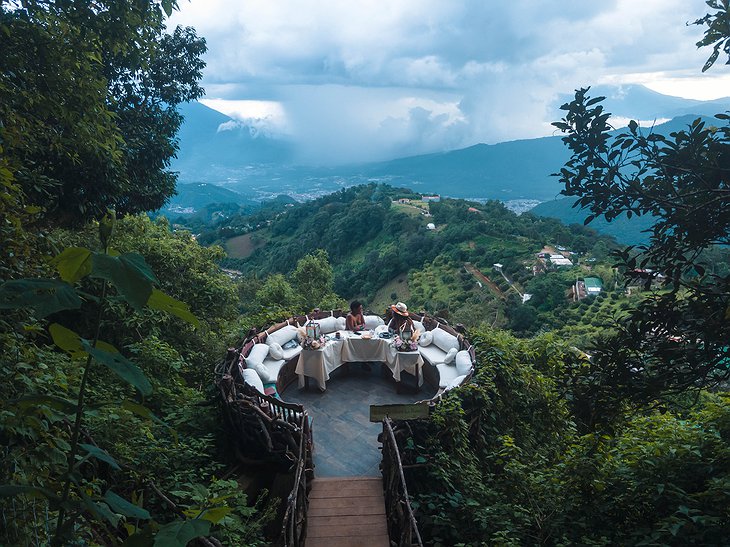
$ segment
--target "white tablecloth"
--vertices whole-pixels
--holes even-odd
[[[305,376],[316,380],[321,390],[325,389],[330,373],[343,364],[349,362],[384,362],[390,369],[396,381],[400,381],[400,375],[403,370],[418,376],[419,387],[423,382],[423,376],[421,372],[423,361],[419,352],[396,352],[389,339],[382,339],[376,336],[369,338],[364,338],[349,331],[340,331],[340,339],[328,341],[324,348],[317,350],[302,350],[295,370],[299,377],[299,386],[303,387],[305,383]]]
[[[394,379],[399,382],[402,370],[418,377],[418,387],[422,386],[423,382],[422,366],[424,362],[423,359],[418,351],[410,352],[397,352],[393,349],[390,359],[387,364],[391,370]]]
[[[306,376],[316,379],[321,390],[325,389],[326,382],[329,378],[330,373],[336,369],[342,364],[341,355],[342,345],[345,341],[328,341],[324,348],[316,350],[301,350],[295,371],[299,376],[299,386],[303,388]]]
[[[373,337],[368,339],[348,332],[343,342],[341,356],[342,362],[384,362],[388,359],[389,351],[389,340]]]

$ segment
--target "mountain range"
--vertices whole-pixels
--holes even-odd
[[[212,192],[208,185],[225,187],[229,200],[241,203],[262,200],[285,194],[302,201],[355,185],[374,181],[411,189],[421,193],[430,193],[475,200],[495,199],[509,202],[513,200],[551,201],[560,196],[561,184],[551,174],[557,172],[570,156],[559,135],[491,144],[478,144],[462,149],[389,160],[381,162],[333,167],[300,166],[294,163],[294,143],[259,132],[199,103],[189,103],[181,108],[185,121],[179,135],[180,150],[171,168],[179,172],[179,195],[171,202],[174,207],[201,207],[207,200],[220,201],[224,196]],[[657,130],[666,133],[685,127],[698,116],[708,116],[730,109],[730,98],[708,101],[699,101],[663,95],[641,86],[597,86],[591,89],[591,96],[605,96],[604,107],[616,117],[641,120],[641,126],[648,127],[657,122]],[[542,207],[543,214],[580,222],[580,212],[570,208],[572,200],[567,204],[560,203]],[[593,224],[600,231],[612,230],[611,225]],[[570,96],[559,97],[558,103],[570,101]],[[556,107],[555,120],[562,116]]]

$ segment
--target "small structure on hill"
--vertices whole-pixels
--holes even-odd
[[[556,266],[572,266],[573,264],[571,260],[567,258],[560,254],[551,254],[549,257],[550,263]]]
[[[584,281],[585,291],[588,296],[596,296],[601,293],[603,287],[603,283],[601,279],[597,277],[587,277],[582,281]]]
[[[434,223],[428,223],[426,227],[429,230],[435,230],[436,227]]]

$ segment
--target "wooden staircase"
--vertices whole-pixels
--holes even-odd
[[[342,478],[317,478],[313,480],[309,500],[307,533],[305,545],[309,547],[327,546],[332,547],[389,547],[382,477],[344,477]]]

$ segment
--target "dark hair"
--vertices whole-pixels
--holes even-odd
[[[362,306],[362,303],[356,300],[350,303],[350,309],[352,313],[355,313],[357,309],[361,306]]]

